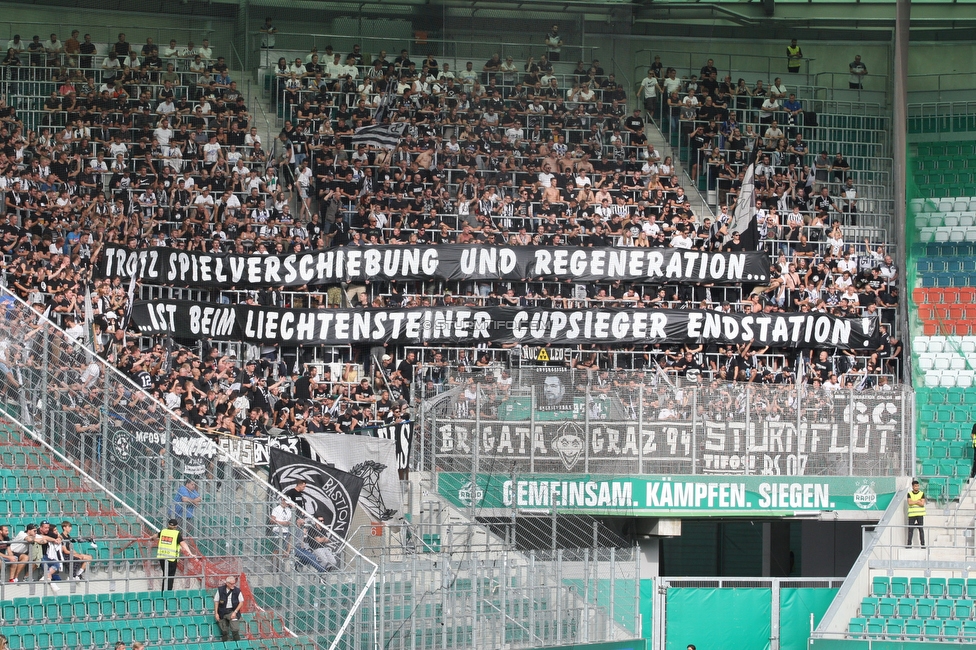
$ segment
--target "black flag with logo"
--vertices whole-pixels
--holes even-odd
[[[272,447],[269,451],[269,483],[283,493],[292,488],[301,480],[306,481],[307,486],[303,494],[308,509],[317,517],[322,517],[325,524],[339,537],[346,540],[364,483],[360,477],[301,456]]]

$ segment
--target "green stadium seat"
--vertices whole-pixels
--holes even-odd
[[[935,617],[945,619],[951,618],[953,613],[953,608],[955,601],[948,599],[937,599],[935,606]]]
[[[885,623],[885,637],[892,639],[900,639],[905,633],[905,621],[899,618],[889,618]]]
[[[934,616],[935,601],[933,599],[924,598],[917,600],[916,610],[918,618],[928,618]]]
[[[954,609],[953,616],[957,619],[967,619],[972,618],[974,610],[974,601],[970,599],[959,599],[954,601]]]
[[[927,579],[923,577],[912,577],[910,580],[910,596],[917,598],[921,598],[927,596]]]
[[[976,621],[963,621],[961,629],[963,638],[968,639],[976,639]],[[952,623],[958,623],[957,621]]]
[[[878,599],[874,597],[866,597],[862,599],[860,612],[863,617],[872,617],[876,615],[878,611]]]
[[[878,604],[878,608],[876,616],[885,617],[892,617],[896,615],[896,609],[898,601],[896,598],[881,598]]]
[[[960,635],[962,627],[962,622],[955,620],[945,620],[943,623],[943,639],[952,641],[957,640]]]
[[[934,598],[943,598],[946,594],[946,588],[947,582],[945,578],[929,578],[928,585],[929,595]]]
[[[893,597],[903,597],[908,595],[909,578],[905,577],[892,577],[890,580],[890,592]]]
[[[911,641],[920,641],[922,638],[922,622],[916,618],[910,618],[905,621],[905,638]]]
[[[938,620],[929,619],[924,621],[923,628],[923,635],[926,640],[939,640],[942,636],[942,622]]]
[[[961,578],[950,578],[947,582],[947,595],[952,598],[962,598],[965,594],[965,580]]]
[[[869,638],[878,638],[883,635],[886,621],[882,618],[871,618],[867,619],[866,628],[866,633]]]
[[[890,588],[890,578],[883,576],[875,576],[872,581],[872,595],[876,597],[883,597],[888,595]],[[974,593],[976,593],[976,579],[969,579],[972,583]]]
[[[915,612],[916,598],[903,598],[898,600],[896,611],[896,615],[900,618],[907,619],[913,617]]]

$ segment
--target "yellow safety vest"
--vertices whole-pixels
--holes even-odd
[[[179,558],[179,546],[177,542],[179,531],[172,529],[166,528],[160,531],[157,552],[157,559],[175,560]]]
[[[788,59],[791,63],[795,60],[801,59],[801,49],[798,45],[795,48],[791,46],[787,46],[788,55]]]
[[[972,437],[972,444],[975,449],[976,447],[976,426],[975,424],[971,435]]]
[[[920,517],[926,514],[924,505],[915,505],[909,504],[907,515],[909,517]],[[921,499],[925,497],[924,491],[919,490],[918,492],[908,492],[908,499],[913,500]]]

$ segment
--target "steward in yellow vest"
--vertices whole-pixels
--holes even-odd
[[[923,525],[923,519],[926,513],[925,508],[925,493],[921,489],[918,480],[913,480],[911,490],[907,496],[908,536],[907,546],[911,547],[915,530],[918,529],[921,548],[925,548],[925,543]]]
[[[157,557],[163,576],[161,587],[161,591],[173,590],[178,563],[181,553],[190,558],[194,557],[178,528],[179,524],[178,520],[174,518],[169,520],[167,526],[160,531],[158,538]]]

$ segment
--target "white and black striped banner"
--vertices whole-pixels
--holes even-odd
[[[352,144],[354,148],[363,145],[381,148],[390,149],[396,148],[401,138],[406,127],[406,122],[397,122],[389,124],[379,124],[361,127],[356,130],[352,138]]]

